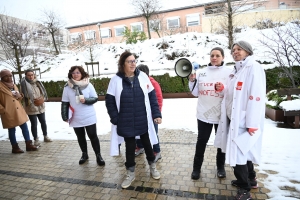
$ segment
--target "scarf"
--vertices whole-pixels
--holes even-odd
[[[0,81],[11,90],[14,90],[14,83],[12,82],[8,82]]]
[[[89,83],[89,79],[87,78],[85,78],[79,81],[77,81],[73,79],[69,79],[67,83],[69,87],[73,89],[75,92],[75,96],[78,97],[80,96],[78,95],[82,95],[82,90],[83,90],[87,87]]]
[[[34,98],[31,84],[35,83],[39,89],[41,93],[41,95],[46,99],[44,100],[48,100],[48,96],[46,91],[42,83],[36,79],[32,80],[30,80],[25,77],[26,78],[22,78],[21,83],[21,91],[24,95],[25,99],[25,105],[27,106],[34,103]]]

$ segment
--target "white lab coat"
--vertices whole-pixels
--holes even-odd
[[[247,160],[251,161],[256,164],[260,164],[262,137],[264,124],[265,106],[266,82],[264,69],[262,68],[260,64],[255,61],[253,56],[249,56],[243,61],[238,61],[235,66],[238,71],[231,77],[235,83],[234,85],[232,109],[230,128],[226,110],[225,104],[226,94],[226,90],[231,89],[225,87],[224,96],[221,106],[221,116],[214,144],[214,146],[222,149],[222,152],[226,153],[226,163],[231,166],[242,165],[246,164]],[[246,130],[246,128],[259,128],[252,137]]]
[[[149,138],[152,145],[153,147],[153,145],[158,143],[158,141],[156,133],[153,122],[150,104],[148,93],[155,89],[154,88],[150,81],[149,77],[144,73],[142,72],[141,71],[138,77],[141,86],[148,86],[146,87],[141,87],[143,91],[145,98],[145,104],[147,113]],[[108,94],[115,96],[116,104],[119,111],[120,107],[120,98],[122,90],[122,80],[123,79],[116,75],[111,78],[108,88],[107,93]],[[111,127],[111,137],[110,154],[111,156],[115,156],[119,155],[119,150],[118,145],[124,142],[124,138],[118,135],[117,132],[117,126],[112,124]],[[139,136],[135,137],[139,139]]]

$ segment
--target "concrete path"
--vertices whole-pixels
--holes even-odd
[[[125,148],[124,143],[121,147],[121,152],[120,156],[113,157],[109,156],[110,134],[99,136],[102,156],[107,164],[103,167],[98,166],[90,143],[88,140],[89,161],[82,165],[77,164],[82,154],[77,141],[57,140],[50,143],[46,143],[42,142],[41,146],[37,152],[26,152],[22,154],[11,154],[11,146],[9,141],[0,141],[0,200],[11,199],[21,200],[38,199],[72,199],[135,200],[154,199],[158,200],[163,199],[169,200],[174,199],[192,199],[227,200],[232,199],[238,189],[230,185],[231,180],[235,179],[232,168],[226,165],[227,178],[223,179],[216,178],[216,168],[215,164],[216,148],[209,146],[206,148],[205,157],[201,172],[201,176],[199,180],[195,181],[190,178],[197,135],[181,130],[171,130],[159,129],[159,137],[161,144],[161,150],[162,158],[157,163],[157,168],[161,174],[160,180],[155,180],[150,177],[149,167],[144,154],[136,157],[136,178],[132,185],[126,189],[121,189],[121,184],[124,178],[126,172],[124,164],[125,160]],[[267,191],[259,181],[259,188],[251,190],[253,199],[267,199]],[[25,141],[19,142],[19,147],[25,150]]]

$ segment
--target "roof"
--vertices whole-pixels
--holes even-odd
[[[142,15],[132,15],[134,16],[130,16],[118,18],[106,20],[100,21],[89,23],[83,24],[72,26],[66,27],[66,29],[69,29],[82,27],[86,26],[95,25],[98,23],[105,23],[117,21],[129,19],[134,18],[140,17]],[[221,1],[218,1],[207,3],[198,4],[182,7],[170,9],[160,11],[157,13],[164,13],[171,12],[175,11],[188,9],[193,8],[202,7],[208,5],[210,5],[220,3],[225,1],[223,0],[219,0]],[[233,0],[235,1],[237,0]]]

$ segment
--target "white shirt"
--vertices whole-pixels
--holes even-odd
[[[89,105],[80,103],[81,102],[77,103],[76,100],[75,91],[68,86],[66,86],[63,91],[62,100],[64,102],[69,102],[72,107],[74,108],[74,112],[71,120],[69,126],[72,127],[83,127],[91,125],[96,123],[97,121],[95,109],[93,105]],[[82,92],[85,98],[96,97],[98,96],[92,84],[90,82],[88,85]]]

